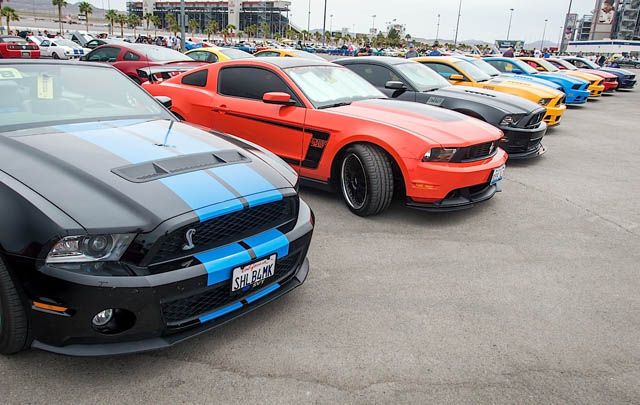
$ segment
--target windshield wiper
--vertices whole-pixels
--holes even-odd
[[[352,102],[340,102],[336,103],[327,105],[324,105],[320,107],[318,107],[318,109],[322,109],[335,107],[344,106],[350,105]]]

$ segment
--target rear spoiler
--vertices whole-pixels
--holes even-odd
[[[202,64],[196,64],[192,65],[179,65],[175,66],[169,65],[153,66],[136,69],[139,77],[148,79],[150,83],[162,81],[178,75],[190,70],[197,68],[202,66]]]

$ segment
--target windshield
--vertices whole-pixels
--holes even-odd
[[[11,42],[20,43],[22,44],[27,42],[26,40],[20,37],[6,37],[4,38],[0,38],[0,42],[4,42],[7,43]]]
[[[492,77],[496,77],[500,75],[501,73],[500,71],[495,68],[485,61],[480,59],[474,58],[469,62],[486,74]]]
[[[543,66],[546,69],[551,72],[557,72],[560,70],[547,61],[543,59],[537,59],[536,62]]]
[[[244,51],[236,49],[230,49],[226,48],[224,49],[219,49],[218,51],[228,57],[232,59],[242,59],[251,58],[254,56]]]
[[[135,51],[144,55],[152,61],[161,62],[185,61],[189,61],[193,62],[193,59],[188,56],[176,51],[170,49],[157,46],[146,45],[133,48]]]
[[[459,60],[454,63],[459,69],[463,71],[475,81],[477,82],[481,82],[490,80],[491,78],[490,76],[475,66],[468,62],[463,60]]]
[[[421,92],[424,91],[432,90],[450,86],[449,82],[436,72],[425,65],[415,62],[410,62],[396,65],[396,69],[407,78],[416,89]]]
[[[589,68],[594,69],[600,69],[600,66],[589,60],[585,59],[579,59],[582,63],[588,66]]]
[[[0,64],[0,132],[31,127],[47,126],[70,122],[88,122],[117,119],[140,119],[144,118],[163,119],[171,119],[170,115],[147,93],[114,68],[109,68],[56,64]]]
[[[515,61],[512,63],[525,72],[529,74],[538,74],[538,71],[527,63],[525,63],[521,61]]]
[[[321,108],[344,103],[348,104],[355,101],[378,98],[385,98],[385,95],[364,79],[349,70],[345,68],[329,66],[309,66],[305,67],[288,68],[286,71],[289,76],[296,84],[313,104],[317,108]]]
[[[65,46],[73,48],[79,48],[81,47],[77,44],[69,40],[63,39],[61,40],[54,41],[60,46]]]

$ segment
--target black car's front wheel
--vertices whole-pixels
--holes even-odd
[[[18,292],[10,276],[6,265],[0,256],[0,354],[12,354],[21,351],[29,346],[29,327],[26,313]]]
[[[392,165],[388,156],[376,146],[364,144],[356,144],[349,147],[344,153],[340,162],[339,173],[340,188],[348,208],[354,213],[360,216],[369,216],[379,214],[388,208],[392,200],[394,186]]]

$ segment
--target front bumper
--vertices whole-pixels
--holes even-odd
[[[543,122],[536,128],[531,129],[517,128],[500,128],[504,134],[503,143],[499,146],[504,149],[508,154],[508,159],[522,159],[533,158],[539,156],[546,151],[541,142],[547,130],[547,124]]]
[[[461,194],[474,194],[485,189],[491,178],[493,171],[506,163],[507,153],[499,147],[496,152],[492,157],[478,161],[466,163],[445,163],[425,162],[407,159],[405,164],[413,166],[407,167],[408,172],[405,181],[407,200],[407,205],[417,208],[444,211],[455,209],[469,208],[476,202],[483,201],[490,198],[496,191],[490,192],[486,198],[473,199],[462,204],[450,204],[444,201]]]
[[[547,111],[543,121],[550,127],[560,124],[563,115],[567,108],[564,104],[560,106],[555,106],[547,107]]]
[[[31,279],[29,298],[70,308],[64,314],[32,307],[30,311],[30,321],[34,338],[32,347],[66,355],[83,356],[96,356],[122,354],[153,350],[168,347],[211,330],[274,300],[301,285],[307,277],[309,266],[306,256],[313,232],[313,215],[309,207],[301,200],[296,226],[285,235],[288,248],[286,252],[274,247],[272,239],[259,246],[252,245],[254,258],[238,265],[243,265],[278,252],[274,275],[260,286],[235,296],[231,296],[231,270],[239,264],[229,266],[227,278],[211,284],[204,264],[187,260],[176,270],[145,276],[113,277],[86,275],[47,265],[39,268]],[[96,313],[108,308],[115,308],[134,315],[135,322],[127,329],[114,335],[97,332],[91,325],[91,320]]]
[[[629,89],[633,88],[636,84],[637,80],[633,79],[634,80],[624,80],[619,84],[618,89]]]
[[[597,97],[601,96],[604,90],[605,90],[605,86],[603,85],[591,85],[587,88],[589,89],[590,93],[589,97]]]
[[[603,93],[607,93],[615,91],[619,86],[619,85],[618,81],[604,81],[603,84],[605,88]]]
[[[583,104],[587,102],[588,98],[592,93],[588,90],[576,90],[570,89],[572,90],[565,91],[566,97],[565,104]]]

